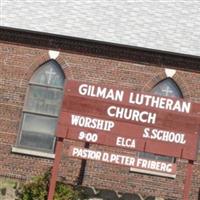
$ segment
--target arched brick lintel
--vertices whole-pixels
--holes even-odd
[[[187,86],[187,82],[182,78],[181,74],[180,74],[177,72],[172,78],[176,83],[179,87],[183,95],[184,99],[190,99],[191,95],[190,91]],[[146,83],[142,89],[143,92],[150,92],[151,90],[156,84],[165,79],[168,78],[165,73],[165,71],[162,72],[157,74],[150,80]]]
[[[45,53],[41,55],[34,60],[33,61],[30,66],[27,70],[28,71],[25,71],[22,81],[24,81],[25,84],[28,84],[32,76],[37,69],[46,62],[50,60],[52,60],[49,56],[48,52],[45,52]],[[65,78],[68,78],[69,76],[69,71],[67,70],[68,66],[67,62],[65,60],[62,55],[60,56],[58,56],[55,61],[57,62],[63,71],[63,72],[65,76]]]

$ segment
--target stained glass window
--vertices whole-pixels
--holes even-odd
[[[169,78],[166,78],[155,85],[151,91],[154,94],[162,96],[167,96],[172,97],[183,98],[183,97],[182,93],[180,89],[173,79]],[[161,156],[149,153],[147,153],[141,152],[140,154],[139,152],[139,157],[140,157],[152,160],[157,160],[165,162],[171,162],[175,159],[174,158],[166,156]]]
[[[52,61],[44,64],[35,72],[31,79],[30,83],[35,84],[43,85],[47,86],[58,87],[62,88],[64,83],[64,77],[63,73],[62,73],[60,68],[56,62]]]
[[[154,94],[162,96],[176,97],[181,98],[183,97],[179,87],[178,86],[173,80],[174,79],[168,78],[166,79],[165,79],[160,82],[156,85],[154,87],[151,92]]]
[[[18,145],[23,148],[40,151],[49,152],[53,153],[54,149],[55,137],[55,130],[61,104],[63,93],[64,75],[59,65],[55,61],[51,60],[40,66],[38,70],[34,73],[30,81],[25,104],[24,106],[22,123],[20,131],[20,136],[18,140]]]

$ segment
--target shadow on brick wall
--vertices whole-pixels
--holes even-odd
[[[111,190],[105,189],[96,189],[92,187],[81,187],[81,188],[84,192],[89,198],[89,200],[176,200],[174,199],[165,199],[160,197],[150,196],[144,197],[140,194],[132,193],[119,193]]]

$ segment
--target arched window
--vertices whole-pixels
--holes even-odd
[[[183,98],[183,97],[182,93],[180,89],[174,80],[170,78],[166,78],[155,85],[151,91],[154,94],[162,96],[168,96],[172,97]],[[171,162],[175,159],[174,158],[166,156],[161,156],[149,153],[139,153],[139,157],[141,157],[153,160],[157,160],[167,162]]]
[[[154,88],[150,91],[154,94],[162,96],[167,96],[172,97],[183,98],[183,97],[182,93],[180,89],[173,79],[169,78],[167,78],[161,81],[157,84],[154,87]]]
[[[17,143],[17,147],[44,152],[50,153],[54,153],[55,135],[55,130],[61,104],[63,93],[64,79],[64,75],[60,67],[56,61],[50,60],[39,67],[35,72],[30,80],[23,112],[22,122],[18,139]]]

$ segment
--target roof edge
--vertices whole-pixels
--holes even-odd
[[[109,58],[126,61],[133,62],[151,63],[156,65],[160,67],[165,67],[185,70],[190,71],[200,72],[200,56],[179,53],[161,50],[127,45],[113,43],[95,40],[81,38],[69,36],[59,35],[51,33],[41,32],[29,30],[14,28],[10,27],[0,26],[0,41],[5,42],[27,45],[32,47],[53,49],[73,52],[79,53],[87,55],[97,55],[100,57]]]

